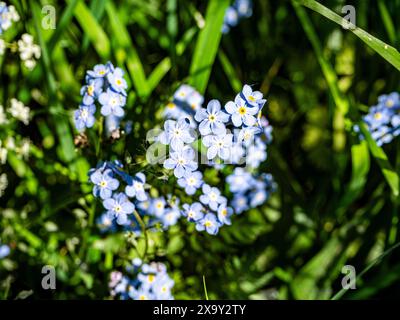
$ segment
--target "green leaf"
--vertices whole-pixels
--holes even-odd
[[[242,84],[237,75],[233,65],[231,63],[226,55],[222,49],[218,53],[218,57],[220,62],[221,62],[223,69],[228,79],[234,92],[240,92],[242,88]]]
[[[360,129],[368,144],[370,151],[374,157],[381,169],[383,174],[393,193],[393,195],[398,196],[399,194],[399,185],[400,181],[398,175],[392,167],[388,160],[387,156],[383,150],[383,149],[378,146],[375,141],[372,137],[364,122],[359,122],[358,125]]]
[[[380,55],[397,69],[400,70],[400,54],[397,49],[389,45],[378,39],[362,29],[358,27],[354,26],[354,28],[348,30],[357,36],[371,48]],[[312,10],[317,12],[332,21],[342,26],[348,24],[348,21],[343,18],[331,10],[314,0],[293,0],[294,3],[300,4]]]
[[[204,28],[201,30],[197,40],[193,57],[190,69],[190,83],[203,95],[207,86],[211,71],[218,49],[222,33],[221,31],[225,12],[230,2],[229,0],[210,0],[207,9]]]

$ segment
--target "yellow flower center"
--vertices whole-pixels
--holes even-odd
[[[240,107],[238,111],[240,115],[242,115],[246,114],[246,107],[242,106],[243,107]]]
[[[105,187],[107,186],[107,182],[104,180],[103,179],[100,183],[100,186],[104,188]]]
[[[99,71],[100,76],[101,75],[104,75],[106,73],[104,72],[106,71],[103,70]]]
[[[227,215],[227,209],[223,209],[221,212],[222,215],[225,216]]]
[[[91,96],[93,96],[94,92],[94,86],[93,85],[89,85],[87,88],[87,93]]]
[[[160,202],[159,201],[156,205],[156,206],[158,209],[162,208],[163,204]]]
[[[172,109],[173,109],[177,106],[173,103],[171,102],[167,104],[167,108]]]
[[[207,227],[211,227],[212,226],[212,222],[208,220],[203,224]]]
[[[121,85],[122,83],[121,79],[117,79],[116,81],[117,85]]]
[[[122,207],[120,205],[116,205],[114,208],[115,212],[119,213],[120,212],[122,211]]]
[[[208,119],[209,119],[210,122],[214,122],[216,119],[215,115],[209,115]]]
[[[147,300],[147,297],[145,295],[141,295],[139,298],[139,300]]]
[[[376,120],[380,120],[382,118],[382,114],[378,112],[378,113],[375,114],[374,117]]]
[[[386,103],[386,106],[390,108],[391,107],[395,104],[394,103],[392,99],[388,99]]]
[[[191,103],[191,107],[194,111],[195,110],[197,105],[193,103],[192,105]]]
[[[210,198],[212,201],[216,201],[217,199],[217,195],[214,193],[210,193]]]
[[[148,282],[150,283],[154,282],[155,278],[155,276],[151,274],[149,275],[148,276]]]
[[[249,101],[254,102],[255,100],[255,99],[251,94],[248,98]]]
[[[194,185],[196,183],[196,179],[194,178],[189,178],[188,182],[189,184],[190,185]]]

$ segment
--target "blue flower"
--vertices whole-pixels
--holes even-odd
[[[250,189],[252,187],[254,180],[251,174],[240,167],[237,167],[232,174],[227,177],[226,180],[229,186],[230,191],[234,193],[243,193]]]
[[[230,157],[230,153],[233,142],[233,134],[222,134],[220,135],[210,135],[203,137],[202,141],[204,146],[208,147],[207,153],[207,157],[209,160],[214,159],[217,155],[221,159],[226,160]]]
[[[115,69],[107,74],[107,79],[111,86],[113,90],[126,96],[127,83],[126,82],[124,78],[123,79],[124,72],[123,70],[119,68],[115,68]]]
[[[230,217],[231,217],[233,213],[233,209],[231,207],[227,207],[226,204],[221,204],[218,208],[218,212],[217,210],[218,215],[218,219],[222,224],[231,225],[231,222]]]
[[[98,217],[96,221],[97,225],[101,232],[115,232],[117,228],[117,226],[114,220],[109,218],[109,217],[106,211],[105,213]]]
[[[253,91],[249,85],[244,85],[242,91],[239,95],[244,101],[245,99],[246,104],[252,107],[257,107],[255,108],[261,109],[264,105],[266,101],[267,100],[263,99],[263,94],[259,91]]]
[[[241,129],[240,130],[238,135],[237,138],[239,142],[243,142],[243,146],[244,145],[247,147],[253,143],[254,143],[255,137],[255,136],[261,132],[261,129],[253,126],[254,127],[244,127]]]
[[[186,217],[187,217],[188,221],[193,222],[195,222],[203,218],[204,217],[203,210],[203,206],[198,202],[194,202],[194,203],[190,205],[188,204],[183,204],[183,208],[182,215]]]
[[[253,209],[254,208],[264,203],[267,199],[268,195],[265,189],[258,189],[258,187],[255,191],[251,192],[249,196],[250,200],[250,205]]]
[[[202,177],[203,177],[202,173],[198,171],[194,171],[196,172],[186,172],[184,176],[177,181],[178,185],[183,188],[185,188],[185,190],[186,194],[191,195],[195,194],[196,190],[202,186],[203,182]]]
[[[2,259],[9,255],[10,253],[10,248],[9,246],[4,244],[2,246],[0,243],[0,259]]]
[[[387,95],[382,95],[378,97],[378,104],[384,107],[395,110],[400,108],[400,97],[399,93],[395,92],[393,92]]]
[[[246,163],[249,167],[254,168],[258,168],[261,163],[267,159],[267,157],[266,144],[258,137],[257,137],[254,144],[248,147],[246,161]]]
[[[235,4],[233,5],[236,7],[238,14],[240,18],[247,18],[251,16],[252,14],[252,4],[251,0],[236,0]]]
[[[231,6],[227,8],[225,12],[223,28],[222,27],[222,32],[225,33],[229,32],[230,28],[236,26],[239,20],[239,18],[237,10],[232,6]]]
[[[103,85],[103,79],[93,79],[89,81],[89,83],[81,88],[80,93],[83,97],[83,104],[86,105],[90,105],[94,104],[96,98],[101,94]]]
[[[118,224],[123,225],[127,223],[128,219],[127,215],[133,213],[136,207],[128,200],[127,196],[123,193],[117,193],[111,198],[107,199],[103,201],[103,206],[108,210],[107,213],[110,218],[116,218]]]
[[[133,179],[132,178],[132,183],[125,187],[125,193],[130,197],[136,197],[137,200],[142,201],[146,201],[148,198],[146,194],[144,189],[144,185],[146,181],[146,176],[142,173],[137,173]]]
[[[172,300],[173,298],[171,291],[171,290],[174,285],[174,281],[165,273],[163,274],[159,274],[153,286],[152,291],[153,291],[155,300]]]
[[[191,172],[196,170],[198,166],[197,162],[193,160],[195,157],[195,153],[193,149],[187,146],[178,151],[170,152],[170,157],[164,161],[164,168],[172,170],[174,168],[174,175],[178,178],[182,178],[186,172]]]
[[[118,188],[119,186],[119,182],[118,180],[113,178],[112,172],[109,168],[103,172],[103,173],[99,171],[94,172],[90,177],[90,179],[95,186],[94,185],[93,192],[94,196],[99,197],[99,195],[102,199],[106,199],[111,197],[112,196],[112,192]]]
[[[240,97],[240,95],[237,95],[234,102],[230,100],[225,106],[225,110],[231,115],[231,119],[234,126],[239,127],[243,124],[247,126],[254,126],[257,121],[255,115],[259,112],[259,107],[251,105],[249,106],[247,105],[245,100]]]
[[[110,71],[109,66],[110,65],[106,65],[98,64],[99,65],[95,65],[93,70],[91,70],[87,71],[87,74],[92,78],[102,78],[106,77],[108,72]]]
[[[196,222],[196,230],[201,231],[207,230],[206,231],[206,232],[212,235],[216,235],[218,232],[219,228],[221,225],[214,214],[210,213],[207,213],[204,217]]]
[[[217,211],[218,208],[220,204],[223,204],[227,202],[226,198],[222,196],[221,197],[221,192],[218,188],[214,187],[211,187],[207,184],[203,184],[202,190],[204,194],[200,196],[200,201],[204,204],[209,206],[213,211]]]
[[[226,133],[226,129],[224,123],[229,122],[229,115],[222,111],[220,103],[218,100],[211,100],[208,104],[206,109],[202,108],[197,111],[195,115],[195,120],[200,123],[199,130],[202,135],[207,135],[213,133],[217,135]]]
[[[157,217],[160,217],[164,214],[166,203],[165,199],[162,197],[158,197],[160,198],[152,199],[149,209],[149,213]]]
[[[249,208],[247,197],[240,193],[239,193],[235,195],[231,203],[232,207],[235,209],[235,213],[238,214],[242,213],[244,211],[248,210]]]
[[[165,210],[163,215],[160,217],[159,218],[161,221],[164,227],[168,227],[176,224],[181,215],[179,210],[176,208],[169,208]]]
[[[126,104],[126,99],[123,95],[119,94],[108,88],[106,92],[101,93],[99,97],[99,101],[102,106],[101,109],[101,114],[105,116],[114,115],[118,117],[120,117],[124,116],[124,111],[122,107]]]
[[[76,128],[78,131],[82,131],[86,128],[90,128],[94,125],[95,121],[94,112],[95,114],[96,109],[95,105],[85,106],[87,105],[80,105],[78,109],[75,111],[74,116],[74,120]]]
[[[183,148],[185,144],[192,143],[195,139],[190,132],[190,120],[186,118],[182,118],[177,121],[171,120],[165,121],[164,126],[165,131],[160,134],[159,139],[160,142],[166,145],[170,144],[173,150],[177,151]]]

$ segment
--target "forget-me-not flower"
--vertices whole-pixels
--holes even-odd
[[[112,172],[109,168],[103,172],[97,171],[93,173],[90,177],[91,182],[95,185],[93,189],[93,192],[94,196],[104,199],[110,198],[112,196],[112,192],[118,188],[119,186],[119,181],[113,177]]]
[[[202,177],[203,177],[202,173],[199,171],[195,171],[193,172],[186,172],[184,176],[177,181],[177,182],[179,186],[185,189],[186,194],[191,195],[195,194],[196,190],[202,186],[203,182]]]
[[[214,159],[218,154],[218,157],[224,160],[228,159],[230,157],[230,153],[233,142],[233,134],[222,134],[220,135],[210,135],[203,137],[202,141],[205,146],[208,147],[207,153],[207,157],[209,160]]]
[[[196,139],[192,135],[190,131],[190,122],[188,118],[182,118],[177,121],[171,120],[165,121],[164,126],[165,131],[160,134],[159,139],[160,142],[166,145],[170,144],[171,148],[176,151],[178,151],[183,148],[185,144],[191,143]]]
[[[206,109],[202,108],[197,111],[195,115],[195,120],[200,123],[199,130],[202,135],[207,135],[212,133],[218,135],[226,133],[225,123],[229,121],[229,115],[225,113],[225,112],[221,110],[221,106],[219,101],[214,99],[209,102]]]
[[[198,166],[197,162],[194,161],[195,153],[193,149],[188,146],[186,146],[181,149],[177,151],[170,152],[170,157],[164,161],[164,168],[174,170],[174,175],[178,178],[182,178],[186,172],[191,172],[196,170]]]
[[[230,100],[225,106],[225,110],[231,115],[231,119],[234,126],[239,127],[243,124],[247,126],[253,126],[256,124],[257,120],[255,116],[259,112],[259,107],[251,105],[250,106],[246,104],[245,100],[240,97],[240,95],[237,95],[234,102]]]
[[[186,217],[187,217],[188,221],[193,222],[195,222],[203,218],[204,217],[203,210],[203,206],[198,202],[194,202],[194,203],[190,205],[188,204],[183,204],[183,208],[182,215]]]
[[[134,204],[129,201],[127,197],[124,193],[117,193],[111,198],[104,200],[103,203],[104,208],[108,210],[107,215],[111,218],[116,218],[118,224],[123,225],[127,223],[128,219],[127,215],[134,213],[135,208]]]
[[[132,182],[126,186],[125,191],[126,194],[130,197],[136,197],[137,200],[142,201],[146,201],[148,198],[146,193],[144,187],[146,181],[146,177],[143,173],[139,172],[132,178]]]
[[[200,201],[204,204],[209,206],[212,210],[217,211],[218,208],[220,204],[223,204],[227,202],[227,199],[221,195],[221,191],[218,188],[209,186],[208,184],[203,184],[203,185],[202,189],[203,193],[200,197]]]
[[[124,111],[122,107],[125,105],[126,101],[126,97],[108,88],[106,92],[101,93],[99,97],[99,101],[102,106],[101,109],[101,114],[105,116],[114,115],[118,117],[120,117],[124,116]]]
[[[112,71],[107,74],[107,79],[111,86],[113,90],[126,96],[127,83],[125,79],[123,78],[124,72],[122,69],[117,67]]]
[[[95,105],[91,105],[87,106],[85,105],[81,105],[80,104],[79,109],[75,110],[74,115],[74,119],[75,125],[78,131],[82,131],[86,128],[90,128],[94,125],[95,121],[94,112],[95,114],[96,109]]]
[[[215,214],[211,213],[207,213],[204,217],[196,222],[196,230],[201,231],[207,230],[206,231],[206,232],[212,235],[216,235],[218,232],[220,226],[221,226],[220,222],[216,218]]]

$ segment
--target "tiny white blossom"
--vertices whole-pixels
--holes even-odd
[[[4,192],[8,185],[8,182],[7,175],[4,173],[0,175],[0,197],[2,197],[4,193]]]
[[[32,70],[36,64],[36,60],[34,59],[39,59],[41,55],[41,50],[39,46],[33,42],[33,36],[29,34],[23,34],[21,38],[18,42],[18,49],[20,53],[20,57],[22,61],[23,60],[25,65],[28,69]]]
[[[4,108],[1,104],[0,106],[0,125],[4,125],[8,123],[7,116],[6,118],[6,113],[4,112]]]
[[[30,109],[21,102],[14,98],[12,99],[11,100],[11,105],[9,109],[8,110],[13,117],[23,122],[26,126],[29,122],[30,116]]]
[[[31,142],[29,138],[23,138],[20,145],[17,149],[17,154],[24,158],[24,159],[28,159],[30,150]]]
[[[6,47],[5,41],[1,39],[0,40],[0,56],[4,54]]]
[[[7,160],[7,155],[8,151],[7,149],[2,147],[2,142],[0,139],[0,164],[5,164]]]

